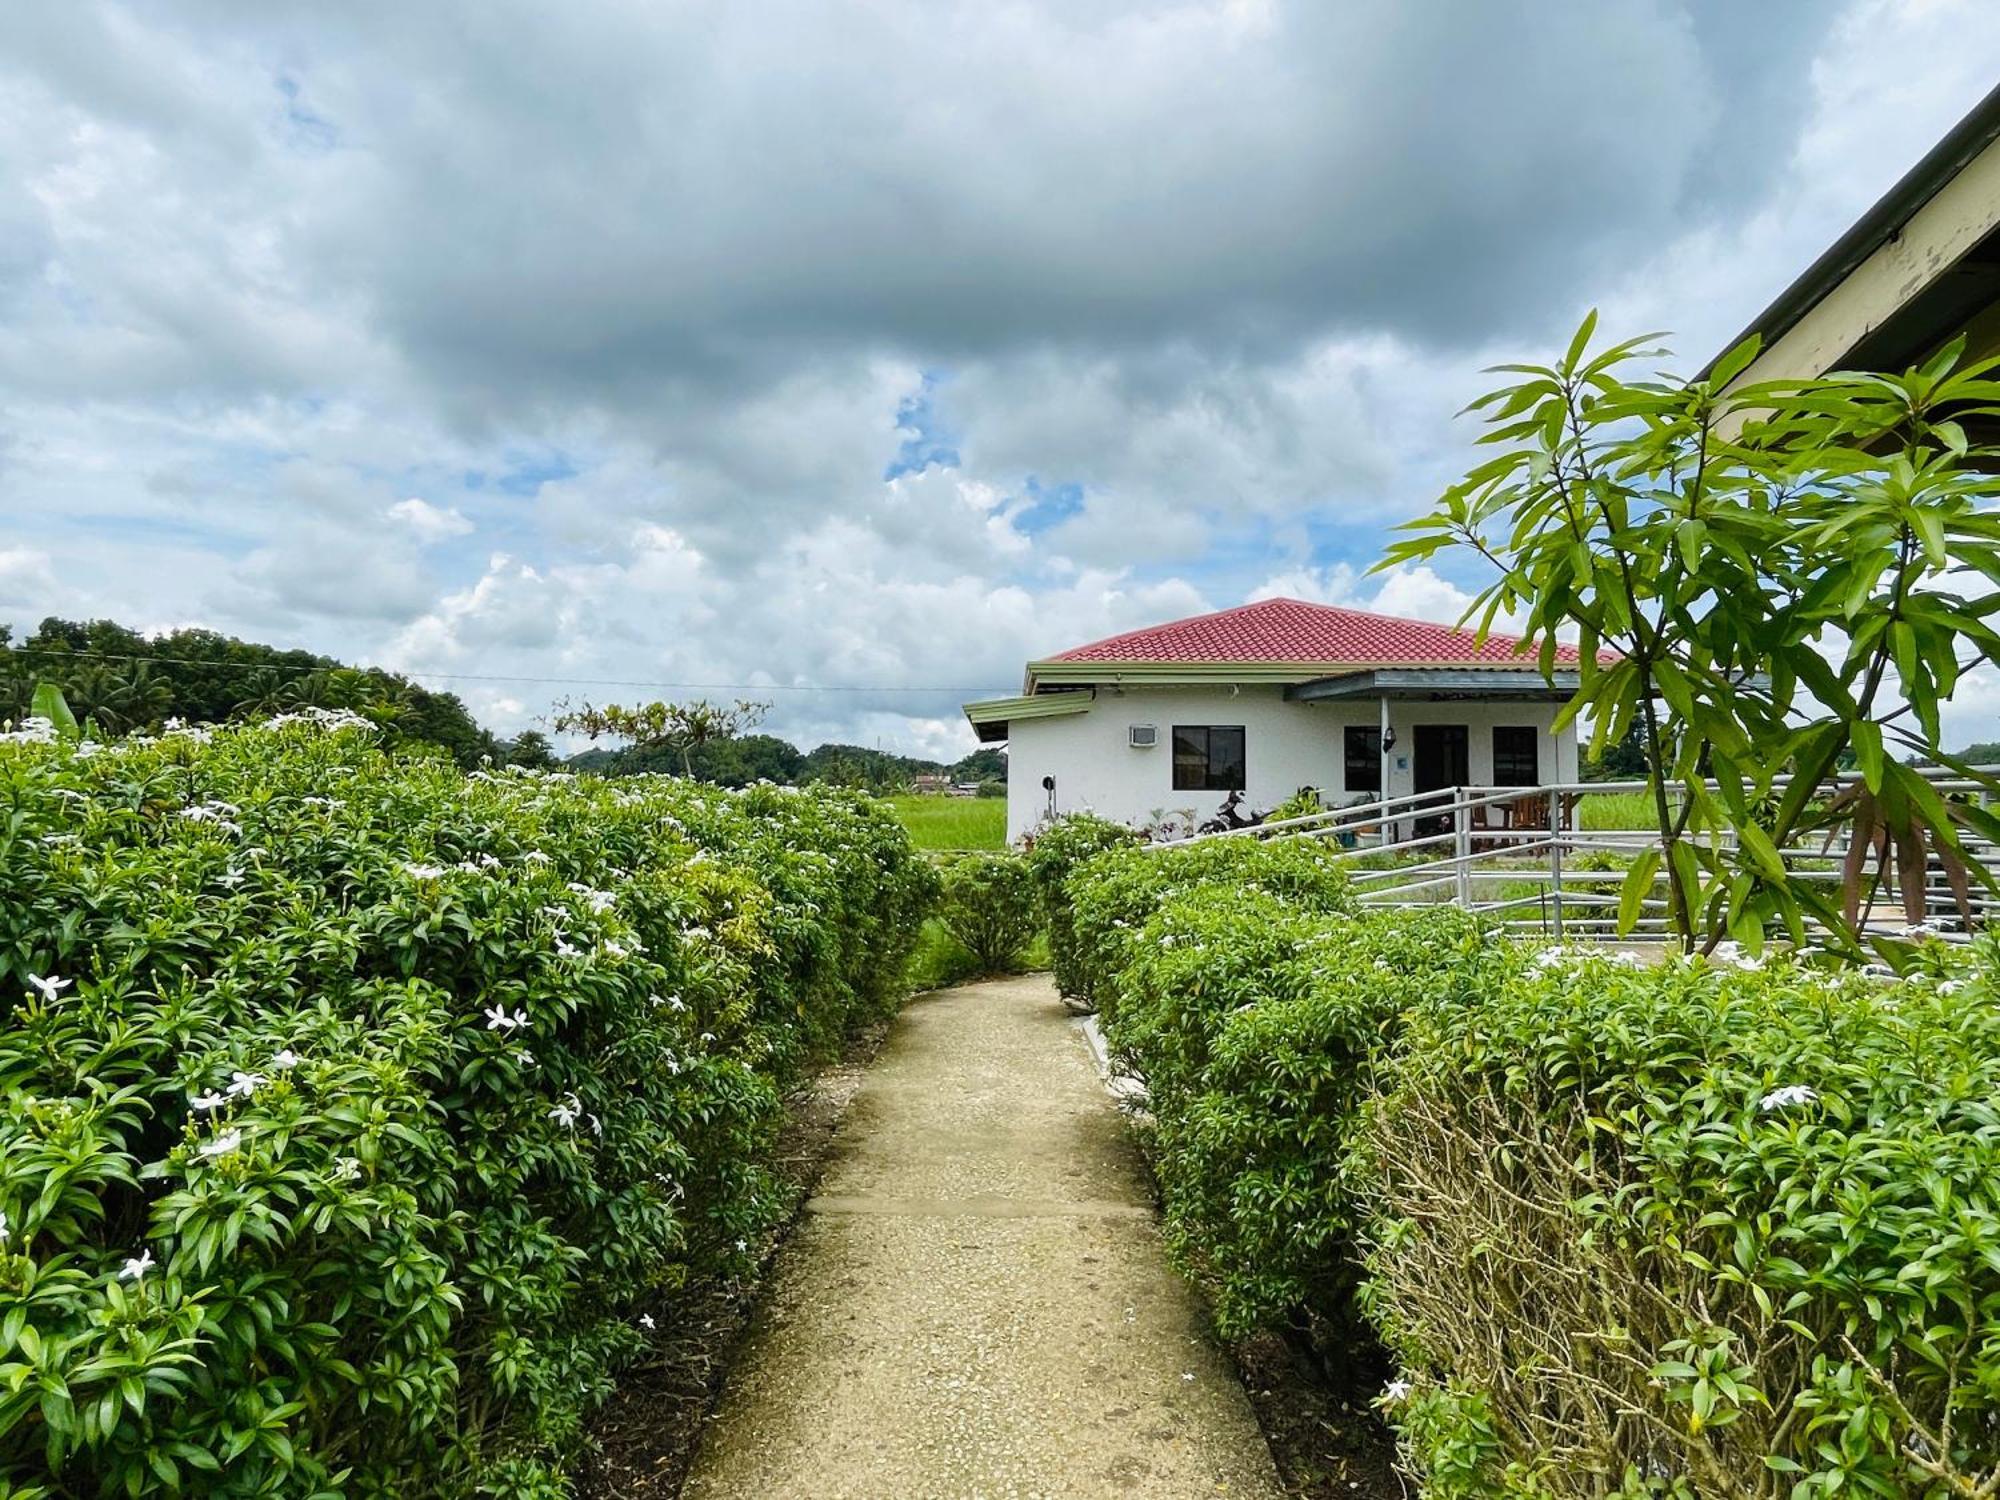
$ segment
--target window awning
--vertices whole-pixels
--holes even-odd
[[[1579,672],[1560,669],[1547,678],[1539,670],[1495,668],[1400,668],[1361,671],[1324,677],[1285,688],[1286,699],[1304,702],[1383,698],[1420,701],[1461,700],[1567,702],[1579,688]]]
[[[1009,721],[1063,716],[1086,711],[1095,700],[1095,689],[1051,692],[963,704],[963,710],[980,742],[992,743],[1007,739]]]

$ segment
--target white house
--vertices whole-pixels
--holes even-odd
[[[1309,785],[1331,804],[1464,785],[1540,785],[1577,779],[1575,726],[1553,732],[1554,716],[1575,688],[1575,651],[1562,647],[1553,684],[1514,638],[1492,635],[1483,643],[1452,627],[1279,598],[1118,635],[1028,663],[1022,696],[967,704],[964,709],[981,741],[1009,743],[1008,836],[1015,841],[1050,816],[1084,810],[1139,825],[1169,813],[1209,818],[1234,790],[1252,810],[1265,811]]]

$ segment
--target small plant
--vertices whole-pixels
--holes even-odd
[[[940,865],[941,888],[938,903],[939,919],[947,931],[968,950],[980,973],[990,974],[1013,971],[1035,936],[1039,924],[1035,889],[1027,864],[1021,857],[1009,854],[965,854],[948,859]]]

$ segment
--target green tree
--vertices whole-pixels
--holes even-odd
[[[693,777],[692,754],[711,743],[732,739],[759,723],[771,705],[741,699],[728,706],[697,699],[682,703],[657,702],[630,707],[615,704],[563,706],[552,722],[559,732],[580,733],[593,740],[606,737],[625,740],[637,749],[665,749],[679,758],[682,774]]]
[[[546,736],[540,731],[530,728],[524,730],[499,746],[500,759],[506,764],[544,770],[557,764],[557,758]]]
[[[1995,655],[2000,639],[1987,621],[2000,597],[2000,518],[1990,514],[1993,451],[1973,448],[1959,419],[2000,401],[1993,360],[1961,367],[1961,342],[1901,376],[1845,373],[1723,394],[1758,348],[1746,340],[1702,379],[1626,378],[1631,365],[1660,355],[1641,338],[1592,353],[1593,313],[1554,366],[1501,366],[1514,379],[1474,402],[1499,453],[1474,469],[1388,550],[1383,567],[1469,547],[1499,574],[1469,612],[1482,635],[1503,612],[1524,615],[1545,674],[1555,670],[1557,631],[1574,632],[1582,645],[1581,685],[1558,722],[1588,715],[1600,748],[1639,728],[1661,847],[1635,862],[1620,908],[1628,928],[1663,867],[1671,931],[1688,948],[1732,935],[1755,947],[1773,923],[1803,940],[1805,916],[1853,932],[1871,859],[1878,887],[1893,857],[1911,920],[1923,916],[1921,870],[1936,855],[1962,884],[1969,876],[1957,829],[2000,835],[2000,822],[1978,806],[1949,804],[1890,748],[1936,755],[1939,706],[1968,666]],[[1841,826],[1852,835],[1844,903],[1787,870],[1781,851],[1804,835]],[[1860,783],[1828,796],[1840,755],[1854,750]]]

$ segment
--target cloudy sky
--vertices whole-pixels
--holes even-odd
[[[2000,8],[1982,0],[1296,0],[916,0],[355,4],[17,0],[0,30],[0,622],[103,614],[148,629],[194,624],[395,667],[456,690],[496,729],[527,725],[564,694],[634,697],[595,682],[768,686],[779,732],[945,754],[970,745],[956,703],[1017,685],[1023,660],[1119,629],[1278,592],[1453,619],[1472,571],[1363,577],[1385,534],[1463,468],[1482,364],[1546,354],[1592,304],[1619,333],[1666,327],[1690,366],[1714,352],[2000,78]],[[1992,736],[2000,695],[1972,694],[1952,728]]]

